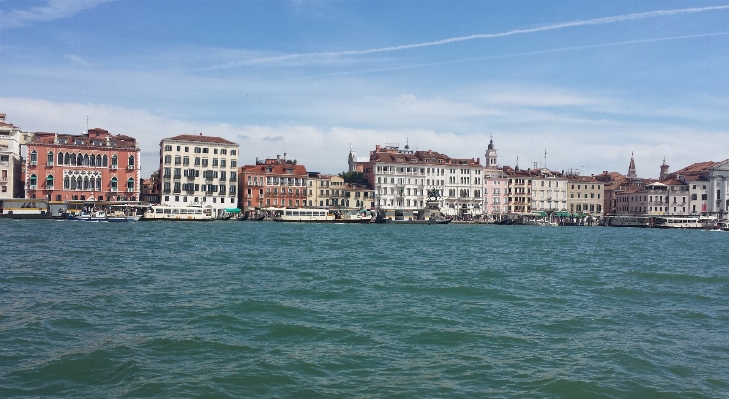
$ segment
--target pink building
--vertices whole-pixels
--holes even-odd
[[[81,135],[70,135],[54,133],[35,133],[34,137],[27,147],[25,182],[26,188],[26,198],[45,198],[51,201],[81,200],[134,201],[139,200],[140,186],[139,148],[135,138],[123,135],[113,135],[104,129],[94,128]]]

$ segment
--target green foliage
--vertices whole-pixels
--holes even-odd
[[[288,160],[287,159],[286,164],[290,164],[295,165],[297,164],[297,160],[295,159],[293,160]]]
[[[364,179],[363,174],[362,172],[350,171],[348,172],[343,172],[338,175],[339,177],[343,178],[346,183],[354,183],[365,184],[366,180]]]

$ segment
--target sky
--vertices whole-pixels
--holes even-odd
[[[502,165],[548,168],[596,175],[606,170],[626,173],[633,153],[640,177],[657,177],[664,158],[673,171],[695,162],[729,159],[729,1],[310,1],[0,0],[0,112],[23,130],[77,134],[95,126],[139,139],[143,176],[158,168],[159,140],[181,134],[202,134],[223,137],[240,144],[240,165],[284,154],[313,171],[336,174],[346,169],[350,146],[363,157],[378,144],[395,143],[415,149],[437,151],[456,158],[482,158],[492,136]]]

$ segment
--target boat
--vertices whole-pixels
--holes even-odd
[[[451,223],[453,219],[445,218],[441,218],[439,219],[435,219],[435,223],[438,224],[447,224]]]
[[[42,219],[51,218],[52,214],[49,209],[47,200],[43,199],[4,199],[0,201],[0,218],[19,219]]]
[[[68,220],[78,221],[95,222],[107,222],[107,215],[106,211],[100,210],[94,210],[90,211],[83,211],[79,213],[75,214],[68,214]]]
[[[273,220],[277,222],[311,222],[315,223],[334,222],[336,219],[333,211],[328,211],[324,209],[309,209],[297,208],[295,209],[280,209],[274,210]]]
[[[729,231],[729,221],[720,221],[716,223],[714,229],[717,230],[725,231]]]
[[[183,207],[164,205],[153,205],[148,208],[140,220],[147,221],[161,220],[182,221],[209,221],[214,220],[212,212],[212,207],[208,206],[207,207],[193,206]]]
[[[700,229],[706,227],[706,225],[699,217],[693,216],[678,216],[674,217],[659,217],[655,219],[654,227],[659,228],[666,228],[689,229]]]
[[[647,216],[616,215],[618,216],[611,216],[607,217],[606,225],[614,227],[651,227],[651,218]]]

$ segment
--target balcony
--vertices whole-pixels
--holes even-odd
[[[51,167],[55,166],[54,165],[54,162],[53,161],[49,161],[46,166]]]
[[[30,185],[29,188],[31,190],[36,190],[37,188],[37,186],[35,185]]]
[[[30,166],[37,166],[37,161],[30,161]]]
[[[247,193],[246,198],[251,199],[253,198],[253,195],[252,194],[248,194]]]
[[[110,169],[115,170],[119,167],[115,164],[112,164],[110,167]]]
[[[180,180],[181,179],[181,175],[174,175],[174,179],[176,180]]]
[[[6,182],[8,181],[8,177],[2,177],[1,179],[0,177],[0,182]]]
[[[131,193],[135,192],[135,189],[133,188],[127,188],[127,190],[125,190],[129,193]]]
[[[112,192],[117,192],[117,187],[111,187],[109,191]]]
[[[133,170],[135,169],[134,165],[128,165],[127,168],[127,170]]]

